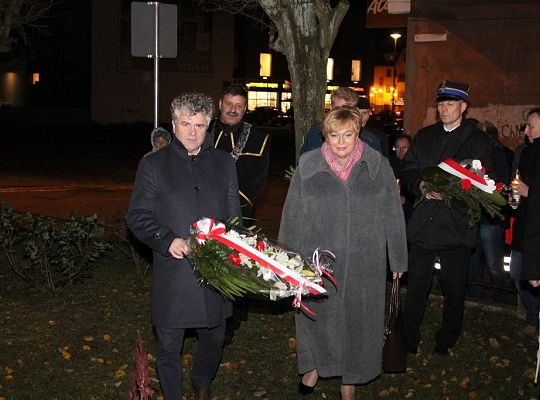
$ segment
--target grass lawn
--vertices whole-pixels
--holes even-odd
[[[82,284],[64,290],[53,297],[27,287],[18,280],[2,260],[0,272],[0,399],[28,400],[33,399],[125,399],[133,370],[136,332],[141,330],[146,340],[147,351],[153,359],[156,349],[150,323],[150,282],[139,278],[134,272],[134,266],[123,244],[118,244],[100,262],[93,278]],[[422,329],[424,337],[418,356],[410,357],[407,374],[383,375],[373,382],[357,389],[357,399],[537,399],[537,390],[534,384],[535,348],[518,334],[525,322],[509,314],[470,308],[466,310],[464,332],[457,346],[448,357],[432,356],[433,334],[439,323],[441,312],[439,300],[431,298]],[[214,400],[266,399],[273,400],[297,398],[296,391],[298,380],[296,369],[293,311],[285,310],[277,315],[270,313],[265,302],[253,305],[248,321],[242,324],[232,344],[226,347],[217,377],[212,387]],[[340,380],[326,379],[319,382],[313,399],[339,399]],[[188,372],[197,341],[191,337],[185,341],[183,362]],[[186,399],[192,399],[191,391],[187,390]],[[189,374],[185,386],[189,389]],[[159,389],[154,398],[160,398]]]

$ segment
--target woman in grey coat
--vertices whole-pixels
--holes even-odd
[[[304,374],[298,388],[301,394],[311,394],[319,377],[342,376],[341,399],[354,399],[355,384],[365,383],[380,375],[383,344],[387,254],[390,268],[397,278],[407,269],[407,252],[404,220],[395,178],[387,159],[360,141],[361,117],[356,108],[341,107],[332,110],[324,117],[323,128],[325,142],[321,148],[302,155],[292,180],[284,207],[280,227],[279,240],[308,257],[318,248],[330,250],[337,256],[333,271],[339,287],[327,283],[328,297],[320,299],[304,299],[308,306],[317,315],[313,319],[301,313],[296,315],[296,327],[299,373]]]

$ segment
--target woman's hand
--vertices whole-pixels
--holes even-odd
[[[393,272],[393,279],[399,278],[398,279],[402,277],[403,273],[404,272]]]
[[[172,242],[169,248],[169,252],[173,258],[179,259],[183,259],[185,255],[188,251],[188,247],[186,241],[183,239],[179,238],[175,238]]]
[[[534,287],[539,287],[540,285],[540,280],[529,280],[529,283]]]

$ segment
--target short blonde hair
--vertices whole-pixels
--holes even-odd
[[[341,128],[350,124],[356,133],[359,135],[362,124],[362,117],[359,111],[356,107],[342,106],[344,107],[337,107],[329,111],[324,118],[322,128],[323,136],[326,138],[329,133],[334,132]]]

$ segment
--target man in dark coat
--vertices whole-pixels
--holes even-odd
[[[220,117],[211,121],[209,132],[214,142],[214,146],[231,154],[236,164],[243,218],[249,219],[254,217],[256,203],[266,186],[268,174],[269,160],[270,135],[264,133],[243,120],[247,107],[247,92],[242,86],[231,86],[224,91],[219,102]],[[248,220],[245,224],[250,225]]]
[[[524,220],[522,244],[523,252],[523,262],[521,276],[522,279],[527,280],[535,287],[540,287],[540,177],[540,107],[536,107],[528,111],[525,133],[532,143],[531,148],[529,153],[528,172],[530,179],[528,187],[523,187],[523,182],[519,182],[516,188],[521,195],[527,197],[526,207],[524,211],[527,217]]]
[[[256,203],[266,186],[269,166],[269,158],[270,136],[243,120],[247,107],[247,92],[242,86],[230,86],[224,90],[219,101],[219,118],[214,119],[211,123],[209,132],[214,142],[215,147],[231,154],[236,165],[242,213],[246,226],[253,225],[254,221]],[[247,319],[248,305],[248,299],[238,299],[233,306],[233,315],[227,322],[226,343],[231,342],[234,335],[234,330],[240,326],[242,320]]]
[[[164,400],[179,400],[183,396],[181,350],[186,328],[194,328],[198,334],[199,348],[194,360],[191,377],[197,400],[210,399],[209,387],[217,371],[221,357],[225,331],[225,319],[231,315],[232,305],[208,286],[200,283],[189,262],[185,257],[189,250],[187,241],[192,223],[203,217],[224,221],[241,215],[235,165],[229,154],[213,148],[211,138],[205,134],[214,111],[212,99],[206,95],[198,93],[187,93],[175,98],[171,105],[173,131],[175,136],[171,144],[160,151],[147,155],[140,161],[126,218],[128,226],[137,238],[153,249],[152,304],[152,320],[157,337],[158,349],[156,364]]]
[[[388,158],[389,154],[388,147],[388,141],[385,135],[381,132],[365,127],[371,114],[371,110],[369,100],[364,97],[359,97],[355,91],[347,87],[340,87],[331,94],[331,108],[346,106],[357,107],[362,115],[362,127],[360,137],[362,141]],[[321,124],[317,123],[309,129],[301,149],[301,154],[321,147],[324,141]]]
[[[407,238],[410,244],[409,265],[407,292],[405,303],[405,319],[409,352],[416,353],[420,339],[420,327],[431,285],[434,263],[437,257],[440,259],[442,284],[444,292],[444,304],[442,326],[436,333],[436,343],[434,353],[443,355],[448,354],[448,349],[454,346],[460,334],[462,324],[468,273],[471,251],[476,245],[477,227],[468,227],[469,216],[467,205],[453,200],[451,208],[446,208],[440,193],[426,192],[421,174],[424,167],[437,165],[448,157],[458,162],[468,159],[480,160],[490,178],[497,180],[500,173],[494,172],[493,158],[493,144],[485,134],[464,118],[463,114],[467,107],[469,85],[447,81],[443,81],[437,91],[436,101],[440,121],[422,129],[417,133],[411,147],[405,156],[401,176],[401,187],[416,197],[423,196],[424,200],[415,208],[407,226]]]

